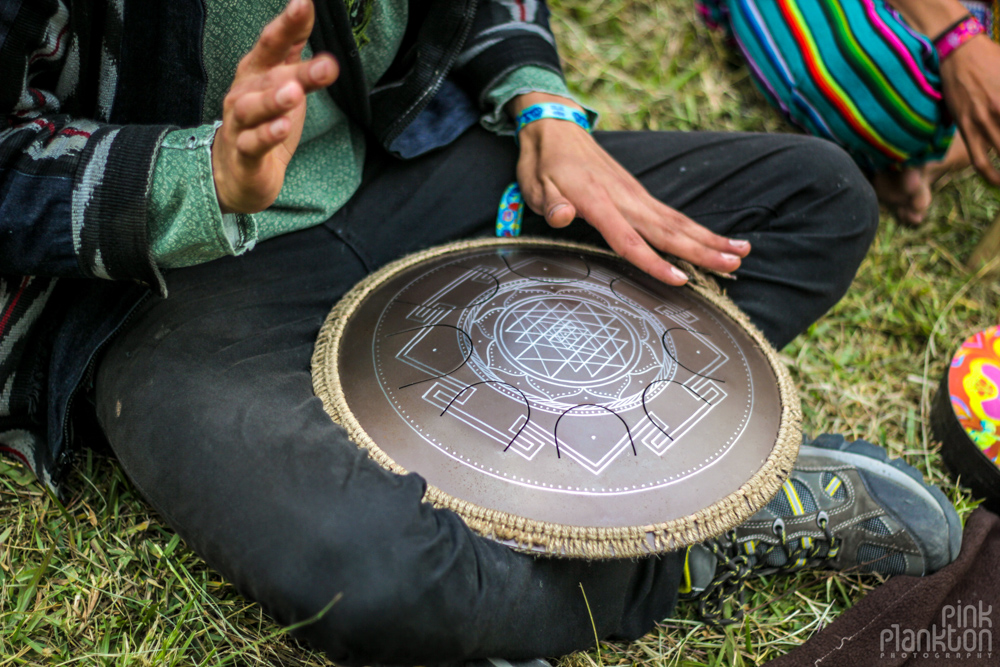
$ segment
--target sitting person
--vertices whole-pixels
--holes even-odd
[[[763,96],[791,122],[810,134],[835,141],[848,150],[871,178],[880,199],[903,224],[921,224],[932,201],[932,185],[944,173],[973,164],[987,182],[1000,186],[1000,173],[990,160],[990,153],[1000,154],[1000,1],[990,0],[783,0],[774,3],[751,0],[707,0],[699,8],[711,25],[727,26]]]
[[[962,530],[950,502],[914,470],[872,445],[830,437],[809,444],[781,493],[749,523],[703,547],[646,559],[591,562],[534,557],[474,535],[456,515],[421,502],[426,484],[418,474],[394,475],[379,467],[332,422],[311,389],[310,360],[318,328],[334,303],[369,272],[416,249],[494,231],[498,199],[515,172],[530,209],[524,231],[606,244],[644,271],[673,286],[688,279],[662,252],[739,279],[727,282],[728,293],[773,344],[781,348],[830,308],[846,291],[874,235],[878,215],[871,187],[848,156],[833,143],[792,135],[647,132],[590,133],[575,123],[549,117],[523,126],[515,144],[510,120],[541,101],[582,110],[566,90],[542,2],[412,3],[394,0],[153,0],[0,0],[0,105],[7,123],[0,135],[0,450],[19,459],[57,492],[94,417],[136,488],[197,553],[282,624],[306,622],[297,633],[339,663],[431,663],[488,657],[527,658],[577,651],[602,638],[637,638],[670,613],[682,593],[714,601],[754,573],[816,565],[924,575],[955,559]]]

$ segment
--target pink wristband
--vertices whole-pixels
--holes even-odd
[[[939,61],[943,61],[952,54],[951,53],[974,37],[980,34],[984,34],[986,31],[982,24],[973,16],[970,16],[934,40],[934,44],[938,51],[939,57]]]

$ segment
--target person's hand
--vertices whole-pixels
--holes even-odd
[[[697,265],[723,273],[730,273],[739,267],[742,258],[751,251],[748,241],[728,239],[717,235],[651,196],[639,182],[610,156],[587,132],[574,123],[555,119],[544,119],[526,125],[519,134],[520,155],[517,167],[517,177],[525,204],[556,228],[566,227],[579,215],[598,230],[612,249],[629,262],[657,279],[672,285],[684,285],[688,276],[660,256],[657,250],[668,253]],[[569,100],[539,93],[530,93],[514,99],[510,110],[515,115],[531,104],[553,101],[580,108]]]
[[[306,111],[306,94],[333,84],[339,72],[337,64],[330,55],[322,54],[302,63],[301,55],[314,23],[314,8],[311,0],[291,0],[283,12],[265,27],[253,49],[240,61],[232,86],[223,103],[222,125],[216,134],[212,149],[212,167],[219,204],[223,213],[253,213],[265,209],[274,202],[283,184],[286,169],[299,143]]]
[[[942,84],[945,100],[962,134],[971,160],[979,173],[992,184],[1000,186],[1000,172],[993,166],[989,155],[992,149],[1000,156],[1000,46],[994,43],[985,35],[978,35],[954,51],[941,65]]]

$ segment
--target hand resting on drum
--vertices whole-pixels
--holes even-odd
[[[684,273],[664,259],[656,250],[668,253],[702,267],[724,273],[735,271],[750,250],[749,242],[719,236],[653,197],[580,126],[557,119],[543,119],[525,126],[519,134],[520,150],[517,177],[525,202],[536,213],[543,216],[551,227],[563,228],[579,216],[598,230],[612,249],[625,259],[650,275],[670,285],[683,285],[688,278]],[[529,106],[544,102],[554,102],[581,108],[571,100],[543,93],[534,92],[515,97],[508,109],[515,116]]]
[[[214,141],[212,151],[212,167],[219,205],[223,213],[255,213],[273,204],[282,186],[287,166],[299,144],[306,112],[306,94],[333,84],[339,73],[338,65],[330,55],[322,54],[302,63],[301,57],[314,23],[314,8],[311,0],[291,0],[282,13],[266,26],[254,47],[240,62],[232,85],[224,100],[222,122]]]

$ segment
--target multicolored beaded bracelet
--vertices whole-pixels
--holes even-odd
[[[501,198],[496,219],[496,228],[495,232],[497,237],[517,237],[520,233],[524,210],[523,199],[518,185],[515,181],[506,188]],[[570,121],[585,129],[588,133],[592,131],[586,113],[572,107],[556,103],[540,103],[526,108],[519,115],[516,121],[516,133],[520,133],[521,129],[527,125],[538,120],[547,119],[554,119]]]
[[[934,44],[938,52],[939,60],[943,62],[948,57],[958,48],[966,43],[975,36],[986,33],[986,29],[975,17],[969,15],[935,38]]]

